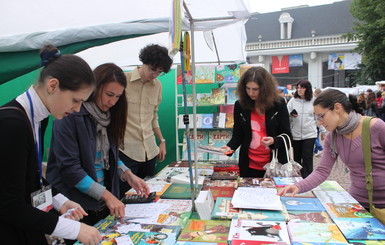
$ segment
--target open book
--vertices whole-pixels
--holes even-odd
[[[197,147],[199,151],[206,152],[219,155],[226,155],[231,154],[233,153],[232,149],[231,151],[228,151],[219,147],[211,146],[206,146],[202,145]]]

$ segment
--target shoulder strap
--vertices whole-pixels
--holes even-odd
[[[368,191],[368,193],[370,208],[372,207],[372,203],[373,185],[372,171],[371,156],[371,150],[370,129],[370,122],[372,118],[373,117],[366,117],[363,122],[362,129],[362,144],[364,155],[365,164],[366,178],[366,187]]]

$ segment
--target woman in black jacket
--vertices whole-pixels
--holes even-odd
[[[234,107],[234,124],[232,138],[223,148],[229,150],[235,150],[240,146],[239,162],[240,174],[241,177],[255,177],[260,178],[264,176],[265,171],[262,167],[271,161],[271,149],[280,149],[278,158],[280,163],[287,163],[285,155],[283,139],[277,136],[283,133],[287,134],[291,139],[291,135],[288,111],[284,100],[278,96],[277,89],[277,83],[273,76],[266,70],[261,67],[252,67],[245,72],[238,83],[237,91],[239,98]]]

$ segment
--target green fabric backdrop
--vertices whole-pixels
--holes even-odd
[[[158,164],[157,168],[157,172],[163,168],[172,161],[176,161],[176,135],[175,131],[176,127],[175,110],[175,70],[173,69],[167,74],[159,78],[163,86],[163,99],[161,104],[159,107],[159,122],[161,127],[162,133],[166,140],[167,153],[166,158],[163,162]],[[31,72],[5,83],[0,85],[0,105],[2,105],[13,99],[28,89],[33,84],[37,81],[39,74],[39,70]],[[44,160],[46,161],[47,157],[46,155],[50,146],[52,123],[53,118],[51,117],[45,136],[44,147],[45,145]]]

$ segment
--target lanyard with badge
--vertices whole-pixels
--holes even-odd
[[[35,141],[35,145],[37,153],[37,160],[39,173],[39,177],[41,189],[31,193],[31,196],[32,206],[47,212],[52,209],[53,205],[52,198],[52,191],[51,186],[44,186],[43,182],[42,171],[42,146],[41,131],[41,127],[39,126],[38,130],[38,134],[36,134],[36,132],[34,120],[34,110],[32,100],[29,92],[27,89],[26,94],[29,101],[32,123],[33,134],[34,133],[38,137]]]

